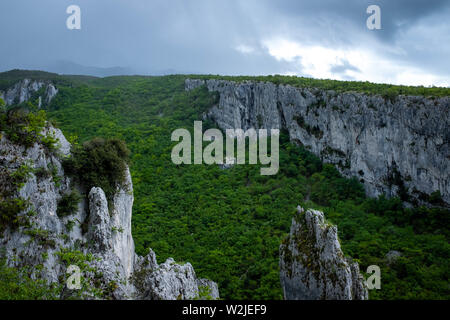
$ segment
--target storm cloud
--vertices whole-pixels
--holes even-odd
[[[101,68],[115,67],[115,72],[140,74],[197,73],[238,75],[290,74],[320,78],[366,80],[376,82],[422,85],[450,85],[450,23],[450,2],[443,0],[377,0],[370,1],[362,0],[290,0],[135,0],[131,1],[119,0],[2,0],[0,4],[0,71],[16,68],[43,69],[65,73],[72,73],[78,70],[83,73],[100,73]],[[66,25],[66,7],[74,4],[81,8],[81,30],[67,30]],[[381,7],[381,30],[367,30],[367,7],[373,4]],[[77,64],[95,68],[76,68]]]

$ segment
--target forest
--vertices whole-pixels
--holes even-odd
[[[377,199],[366,198],[363,187],[357,178],[348,179],[341,176],[334,166],[321,163],[320,159],[303,148],[290,142],[286,133],[282,132],[280,138],[280,171],[274,176],[261,176],[259,165],[241,165],[226,169],[213,165],[174,165],[171,160],[171,151],[176,143],[171,141],[171,133],[178,128],[192,129],[192,124],[217,101],[218,96],[202,87],[188,93],[184,89],[184,80],[189,76],[140,77],[136,76],[100,78],[86,77],[55,77],[50,74],[47,78],[58,84],[59,93],[46,108],[47,118],[62,130],[71,143],[78,145],[96,138],[118,139],[125,142],[130,152],[129,161],[134,187],[134,201],[132,225],[137,254],[144,255],[151,248],[155,251],[159,262],[171,257],[180,262],[191,262],[199,276],[217,281],[222,299],[282,299],[278,267],[279,245],[287,234],[297,205],[323,210],[328,220],[337,225],[344,253],[360,263],[361,271],[374,264],[381,266],[381,290],[370,290],[370,299],[449,299],[449,210],[441,207],[423,207],[405,208],[401,199],[381,197]],[[380,93],[390,89],[399,94],[449,95],[449,88],[392,87],[366,83],[356,83],[275,76],[258,78],[232,78],[238,80],[256,79],[278,83],[309,86],[337,90],[359,90],[370,93]],[[401,256],[392,264],[386,258],[386,254],[393,250],[401,252]],[[10,83],[15,76],[11,74],[7,77],[0,76],[0,83]],[[214,123],[204,122],[204,127],[213,128]]]

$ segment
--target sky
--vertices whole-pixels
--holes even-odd
[[[119,67],[112,72],[140,74],[190,73],[233,75],[264,75],[273,74],[294,75],[326,79],[353,80],[410,85],[439,86],[450,86],[450,1],[445,0],[188,0],[0,0],[0,71],[15,69],[38,69],[65,73],[68,69],[83,73],[96,72],[91,69],[76,66],[103,68]],[[81,10],[81,30],[69,30],[65,24],[69,15],[65,12],[69,5],[78,5]],[[378,5],[381,10],[381,29],[368,30],[366,22],[370,15],[366,11],[369,5]]]

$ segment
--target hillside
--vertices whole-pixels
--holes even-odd
[[[150,248],[144,256],[136,255],[131,229],[133,199],[133,185],[127,164],[127,150],[125,145],[117,140],[96,139],[79,146],[71,146],[59,129],[55,129],[46,120],[43,111],[26,113],[22,110],[11,110],[6,114],[0,113],[0,200],[0,299],[136,299],[167,300],[209,298],[218,298],[217,285],[208,279],[198,279],[190,263],[176,264],[172,258],[158,265],[154,252]],[[81,273],[78,282],[73,276],[77,269]]]
[[[337,225],[343,252],[358,261],[362,271],[374,263],[382,268],[382,289],[368,292],[371,299],[448,299],[449,244],[448,239],[449,211],[441,205],[442,199],[436,195],[434,200],[438,206],[405,208],[402,200],[396,197],[368,198],[359,178],[344,178],[334,166],[324,163],[315,155],[301,146],[291,143],[287,132],[282,132],[280,151],[280,172],[274,176],[260,176],[258,166],[238,166],[225,170],[217,166],[175,166],[169,158],[174,143],[170,141],[171,132],[179,127],[192,131],[194,121],[202,119],[203,115],[219,102],[220,96],[202,86],[186,93],[185,81],[189,76],[84,78],[47,75],[45,79],[54,83],[59,92],[45,108],[50,119],[61,129],[71,143],[81,143],[96,137],[118,138],[125,141],[131,151],[130,171],[134,186],[132,231],[138,255],[147,254],[150,247],[154,249],[159,261],[172,257],[177,261],[190,261],[198,275],[218,282],[222,299],[282,299],[278,262],[278,250],[283,238],[288,234],[291,220],[298,205],[322,210],[328,220]],[[303,81],[309,86],[337,90],[358,90],[376,93],[386,87],[365,83],[350,83],[266,77],[262,81]],[[448,89],[438,88],[395,88],[406,94],[421,94],[433,96],[449,96]],[[9,85],[27,73],[13,75],[0,74],[0,81],[8,81]],[[392,264],[386,257],[392,251],[401,252],[401,257]],[[204,127],[218,127],[213,121],[204,122]],[[385,94],[396,95],[400,92],[391,90]]]
[[[245,130],[252,128],[282,129],[287,131],[291,142],[304,146],[324,162],[333,164],[345,177],[358,177],[369,196],[376,197],[383,194],[389,197],[398,196],[403,200],[416,204],[428,201],[431,194],[439,193],[445,202],[450,203],[450,165],[448,158],[450,151],[450,101],[450,97],[432,98],[417,96],[396,96],[392,98],[355,92],[340,92],[310,88],[300,88],[289,85],[278,85],[269,82],[210,80],[187,79],[186,90],[191,90],[201,86],[206,86],[210,92],[218,92],[220,97],[219,103],[207,112],[206,117],[223,129],[241,128]]]

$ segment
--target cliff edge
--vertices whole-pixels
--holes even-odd
[[[368,292],[360,273],[358,264],[345,257],[341,249],[337,234],[337,227],[330,224],[325,220],[323,212],[310,209],[306,211],[298,206],[296,215],[293,219],[289,235],[280,247],[280,278],[285,300],[368,300]]]
[[[311,88],[302,88],[265,82],[245,81],[239,82],[214,79],[206,80],[186,79],[184,88],[188,91],[204,85],[211,92],[218,92],[220,96],[219,103],[206,112],[205,116],[215,122],[222,129],[287,129],[292,142],[302,145],[327,163],[334,164],[342,174],[348,177],[355,176],[364,184],[367,194],[373,198],[385,193],[388,197],[399,196],[406,201],[426,202],[432,193],[439,192],[445,202],[450,204],[450,97],[437,98],[418,96],[406,96],[386,97],[355,92],[341,92]]]
[[[5,259],[7,266],[19,269],[27,268],[30,277],[34,279],[44,279],[50,285],[60,287],[60,298],[105,299],[151,299],[166,300],[206,298],[218,299],[219,295],[217,284],[205,279],[198,279],[191,264],[178,265],[170,258],[164,263],[158,264],[154,253],[151,249],[146,257],[135,255],[131,226],[133,198],[133,187],[128,167],[125,174],[125,184],[117,188],[110,204],[104,191],[97,187],[85,190],[64,173],[62,161],[71,156],[71,146],[60,130],[47,125],[41,133],[43,137],[52,136],[57,142],[57,147],[53,149],[38,141],[30,147],[11,142],[5,134],[0,135],[0,198],[5,204],[0,218],[0,255]],[[71,266],[79,267],[81,274],[81,289],[68,288],[67,283],[72,271],[67,269]],[[76,192],[83,196],[75,197]]]

